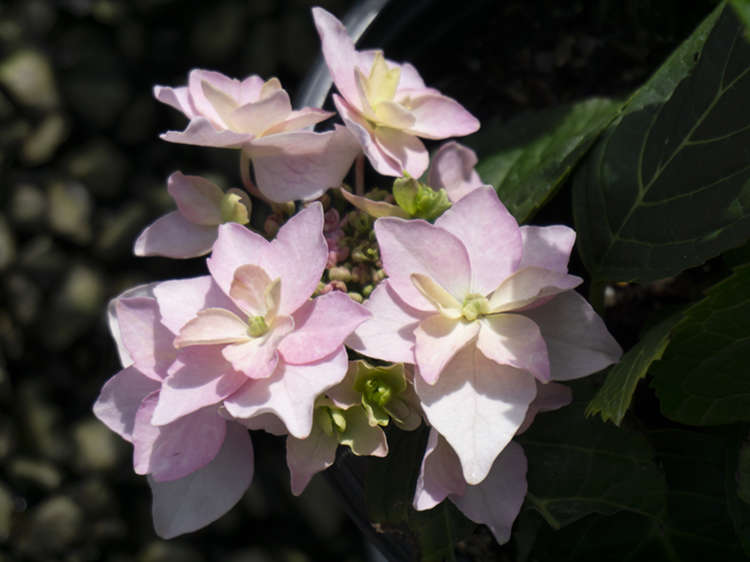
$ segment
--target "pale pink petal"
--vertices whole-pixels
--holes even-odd
[[[569,291],[558,295],[546,304],[521,313],[537,324],[546,343],[550,362],[551,376],[552,380],[569,380],[583,377],[598,371],[618,361],[622,354],[622,348],[608,331],[603,321],[584,298],[574,291]]]
[[[215,71],[210,71],[199,69],[194,69],[189,73],[188,80],[188,88],[189,94],[194,106],[199,114],[216,124],[223,124],[221,113],[207,97],[204,88],[204,82],[208,85],[210,89],[221,94],[237,103],[240,91],[240,82]]]
[[[185,533],[191,532],[210,524],[232,508],[240,499],[252,481],[254,460],[252,446],[247,430],[238,424],[230,423],[221,449],[214,459],[204,467],[181,479],[168,482],[157,482],[149,477],[149,483],[153,496],[152,514],[156,532],[161,538],[169,539]]]
[[[292,436],[288,436],[286,442],[286,460],[290,473],[292,495],[299,496],[304,490],[313,476],[329,467],[334,463],[338,444],[336,437],[325,434],[318,426],[314,425],[309,436],[303,439],[298,439]]]
[[[321,48],[332,78],[339,92],[346,98],[352,100],[357,99],[357,91],[355,81],[354,69],[356,62],[356,53],[353,42],[341,22],[326,10],[315,6],[312,10],[315,25],[321,40]]]
[[[147,297],[119,298],[115,304],[121,339],[133,362],[134,366],[146,376],[158,381],[166,377],[167,370],[175,358],[175,350],[173,345],[174,335],[160,321],[159,311],[157,301],[153,298]]]
[[[238,312],[233,303],[221,290],[211,277],[207,275],[188,279],[172,280],[160,283],[155,286],[153,291],[158,303],[162,323],[176,335],[186,323],[194,318],[200,310],[207,308],[221,308]]]
[[[431,427],[417,482],[413,503],[413,507],[419,511],[427,510],[433,508],[451,494],[461,495],[467,487],[463,477],[460,462],[456,454],[444,439],[440,437],[435,429]]]
[[[572,392],[570,388],[561,384],[551,382],[544,384],[537,381],[537,394],[534,400],[529,406],[523,424],[518,428],[517,435],[526,431],[533,422],[537,414],[541,412],[553,411],[571,403],[572,399]]]
[[[581,278],[556,271],[534,267],[528,267],[517,271],[507,278],[492,294],[489,299],[490,309],[494,312],[513,311],[533,305],[541,305],[555,295],[571,290],[582,282]]]
[[[179,87],[175,88],[156,85],[153,89],[153,96],[159,101],[168,105],[182,112],[190,119],[197,115],[193,106],[190,101],[187,87]]]
[[[306,107],[299,110],[293,111],[282,121],[277,123],[265,131],[263,135],[270,135],[285,132],[293,131],[310,127],[318,123],[335,115],[335,113],[312,107]]]
[[[467,322],[447,318],[439,314],[435,314],[423,320],[414,332],[416,340],[414,351],[418,373],[424,381],[430,384],[435,384],[444,368],[455,355],[477,336],[481,325],[477,322]]]
[[[331,354],[339,348],[353,331],[372,315],[364,306],[355,302],[344,293],[339,291],[333,291],[304,303],[293,315],[295,330],[280,343],[279,350],[286,362],[294,364],[311,363]]]
[[[402,176],[404,171],[416,178],[420,177],[428,167],[429,161],[429,154],[423,143],[415,136],[404,131],[388,127],[378,127],[374,132],[375,142],[380,149],[398,164],[400,170],[398,176]]]
[[[261,430],[276,436],[281,436],[288,435],[288,432],[282,420],[280,420],[276,415],[269,413],[262,414],[246,419],[239,419],[231,418],[251,430]]]
[[[425,84],[415,67],[409,63],[402,63],[400,66],[401,72],[398,91],[405,89],[421,89],[425,88]]]
[[[478,161],[474,151],[454,141],[450,141],[441,145],[439,149],[433,154],[427,178],[428,185],[437,190],[445,189],[450,200],[455,203],[463,197],[479,187],[492,187],[483,183],[474,168]]]
[[[374,226],[384,268],[389,277],[391,286],[401,298],[413,307],[427,311],[435,310],[434,306],[422,295],[414,285],[411,278],[412,273],[419,273],[430,277],[461,302],[470,291],[470,261],[466,248],[459,239],[447,231],[422,220],[407,220],[391,217],[377,219]]]
[[[250,133],[256,136],[260,136],[268,129],[287,118],[292,109],[288,94],[283,90],[278,90],[269,96],[261,100],[248,103],[237,108],[228,115],[227,120],[233,130]]]
[[[207,226],[216,226],[222,222],[220,207],[223,193],[219,187],[206,179],[199,176],[187,176],[178,171],[170,175],[167,181],[167,190],[175,201],[181,214],[189,221],[198,225]]]
[[[185,131],[168,131],[160,135],[160,138],[168,142],[200,146],[224,148],[239,148],[246,144],[254,138],[253,134],[243,133],[238,133],[224,129],[217,129],[206,119],[202,117],[198,117],[191,119]]]
[[[400,176],[404,173],[402,163],[384,151],[376,141],[374,135],[374,131],[364,118],[359,111],[338,95],[333,94],[334,103],[345,125],[352,134],[373,167],[380,174],[388,176]]]
[[[493,534],[498,544],[505,544],[510,538],[512,526],[521,509],[527,490],[526,474],[527,470],[527,462],[522,447],[514,442],[510,442],[498,456],[486,478],[480,483],[474,486],[467,486],[462,495],[451,495],[450,498],[459,509],[472,521],[487,525]]]
[[[111,335],[116,344],[118,356],[123,367],[129,366],[133,364],[133,360],[124,345],[120,332],[119,322],[117,318],[117,304],[121,298],[140,297],[146,297],[155,298],[154,289],[159,283],[155,282],[135,286],[125,291],[109,301],[107,305],[107,325]]]
[[[218,234],[215,226],[200,226],[189,221],[178,211],[173,211],[161,217],[144,229],[135,241],[133,251],[136,256],[160,256],[179,259],[183,259],[201,256],[210,252]]]
[[[498,454],[506,447],[523,421],[528,407],[536,393],[536,383],[528,373],[490,361],[474,346],[465,346],[446,367],[435,385],[429,385],[419,377],[415,377],[415,389],[422,402],[423,410],[429,422],[449,443],[460,459],[465,481],[470,484],[477,484],[485,478]]]
[[[355,207],[376,218],[389,216],[393,216],[408,219],[409,215],[398,206],[384,201],[375,201],[362,196],[355,195],[342,188],[339,191],[343,198]]]
[[[318,197],[331,187],[338,187],[349,170],[359,150],[356,140],[346,128],[336,124],[334,130],[320,133],[303,130],[280,133],[262,137],[255,140],[244,149],[251,155],[257,188],[267,197],[276,202],[283,202],[295,200],[310,200]]]
[[[206,262],[211,275],[222,290],[229,296],[236,269],[244,264],[259,264],[262,255],[269,246],[269,242],[258,234],[251,231],[245,227],[236,223],[226,223],[219,226],[217,239],[214,245],[211,257]]]
[[[250,75],[241,82],[239,89],[239,93],[236,99],[239,104],[243,105],[260,99],[264,86],[266,86],[266,82],[258,75]],[[271,83],[274,79],[269,80]]]
[[[306,302],[315,290],[320,280],[328,258],[328,247],[323,232],[323,210],[320,202],[315,202],[298,213],[286,222],[263,254],[261,265],[268,273],[271,279],[281,278],[281,300],[278,312],[283,315],[290,315]]]
[[[274,321],[268,332],[263,336],[254,338],[249,341],[225,346],[222,351],[224,358],[231,363],[234,369],[243,373],[248,377],[254,379],[270,377],[279,361],[277,350],[279,343],[294,329],[294,321],[288,316],[279,316]]]
[[[162,383],[159,399],[151,420],[153,425],[165,425],[202,408],[217,404],[237,390],[249,380],[245,375],[232,369],[221,353],[221,346],[196,346],[180,350],[177,359],[170,369],[169,375]]]
[[[555,225],[543,227],[526,225],[520,228],[523,244],[523,254],[518,269],[532,266],[539,267],[567,274],[568,268],[568,263],[573,246],[575,242],[576,234],[574,230],[564,225]]]
[[[479,130],[480,122],[460,104],[455,100],[437,93],[426,92],[421,95],[410,96],[405,104],[416,118],[416,122],[408,129],[408,133],[430,139],[442,139],[457,136],[464,136]]]
[[[224,439],[226,428],[226,421],[217,414],[216,407],[204,408],[167,425],[157,426],[151,424],[151,419],[158,400],[158,392],[154,392],[143,401],[136,415],[133,436],[134,451],[133,455],[134,469],[137,474],[150,474],[155,481],[177,480],[206,465],[216,456]]]
[[[128,441],[132,441],[132,437],[136,414],[145,397],[159,389],[159,383],[152,379],[145,376],[135,368],[131,366],[120,371],[108,380],[103,386],[93,407],[93,411],[97,418],[101,421],[110,429]]]
[[[538,326],[526,317],[518,314],[501,314],[480,319],[481,328],[477,342],[477,347],[487,358],[500,364],[527,371],[541,382],[550,382],[550,369],[547,348]]]
[[[371,318],[364,322],[345,342],[348,347],[364,355],[391,362],[415,363],[413,348],[415,339],[413,333],[420,321],[429,314],[410,307],[392,289],[388,280],[379,283],[364,305],[372,314]]]
[[[485,296],[498,287],[503,280],[516,270],[521,257],[522,250],[520,230],[516,221],[499,200],[495,191],[490,186],[476,189],[457,202],[435,221],[435,225],[455,235],[463,244],[468,252],[471,265],[471,292]]]
[[[250,338],[247,323],[231,311],[220,308],[209,308],[199,311],[197,315],[182,327],[178,336],[174,341],[175,347],[184,347],[194,345],[206,345],[236,343],[244,343]]]
[[[342,347],[340,351],[318,362],[306,365],[291,365],[280,361],[276,370],[271,377],[255,380],[243,386],[238,392],[226,399],[224,403],[228,413],[237,418],[249,418],[261,414],[272,413],[279,417],[285,424],[290,434],[302,440],[309,435],[312,428],[315,399],[322,393],[342,380],[346,374],[348,360],[346,352]]]

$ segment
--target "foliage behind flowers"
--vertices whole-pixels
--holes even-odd
[[[574,207],[595,306],[601,309],[608,284],[676,274],[747,241],[746,156],[736,149],[748,126],[728,130],[722,112],[745,87],[750,51],[733,8],[720,6],[650,81],[624,104],[604,104],[574,136],[562,126],[549,131],[549,142],[510,157],[501,153],[479,169],[496,189],[481,184],[472,151],[453,142],[440,149],[426,180],[414,178],[427,168],[421,137],[438,139],[474,131],[478,124],[457,102],[426,87],[412,66],[392,63],[379,52],[357,52],[336,19],[319,7],[313,11],[328,65],[341,96],[334,99],[346,126],[317,134],[286,125],[316,115],[315,109],[291,110],[276,81],[233,81],[217,74],[193,71],[188,88],[158,89],[157,96],[192,119],[184,134],[167,134],[164,139],[240,150],[241,181],[256,201],[265,201],[274,209],[264,237],[243,227],[251,207],[246,193],[222,194],[199,178],[185,181],[176,199],[178,210],[139,238],[139,253],[189,257],[210,251],[207,276],[157,283],[117,298],[112,305],[114,331],[119,333],[125,368],[107,382],[94,408],[100,419],[134,444],[134,470],[150,476],[156,532],[168,538],[210,524],[239,499],[252,478],[252,449],[246,428],[287,436],[287,459],[294,493],[300,493],[314,473],[332,466],[339,444],[358,456],[388,457],[388,437],[423,424],[431,428],[420,470],[401,477],[417,486],[409,491],[415,510],[444,509],[446,498],[468,519],[488,526],[498,544],[507,542],[523,505],[540,514],[555,530],[590,514],[635,513],[681,532],[665,507],[669,492],[643,438],[583,420],[580,401],[592,395],[591,385],[579,384],[573,407],[534,418],[571,402],[570,388],[557,383],[588,376],[618,361],[622,351],[591,306],[573,290],[583,280],[566,272],[576,233],[566,226],[517,226],[556,191],[571,167],[576,165]],[[710,290],[707,298],[651,329],[611,372],[587,409],[621,423],[638,380],[650,370],[665,417],[697,425],[735,424],[733,436],[747,419],[732,381],[707,398],[676,381],[673,370],[686,368],[670,350],[686,348],[697,333],[716,333],[720,364],[698,361],[689,373],[699,389],[702,373],[718,369],[722,377],[740,353],[746,325],[714,325],[705,315],[723,317],[729,294],[746,303],[744,254],[735,252],[736,272]],[[424,520],[411,512],[396,517],[373,510],[373,520],[410,527],[424,556],[456,545],[424,532]],[[338,187],[353,159],[357,160],[353,195],[342,188],[343,199],[360,210],[331,207],[331,196],[312,202],[327,187]],[[365,190],[361,172],[364,154],[378,172],[396,176],[392,194]],[[730,151],[688,179],[680,169],[694,162],[688,153],[720,149]],[[614,488],[569,488],[581,466],[615,482]],[[727,500],[734,522],[744,514],[745,465]],[[496,195],[512,185],[528,191],[525,203],[506,209]],[[710,205],[722,219],[695,219],[686,231],[681,225],[697,210],[682,200]],[[644,478],[641,497],[632,493],[628,464],[635,464]],[[693,103],[692,126],[675,122],[678,103]],[[393,365],[348,362],[344,344],[351,350]],[[637,160],[622,162],[621,154],[635,137],[642,144]],[[562,435],[547,421],[572,418],[576,432]],[[558,455],[568,447],[586,455],[578,467]],[[665,232],[651,209],[658,208],[675,222]],[[603,459],[621,446],[629,450],[619,463]],[[442,525],[461,527],[457,513],[447,510]],[[727,463],[737,463],[736,447],[726,438]],[[391,494],[372,479],[365,494]],[[307,201],[299,212],[285,202],[292,198]],[[523,186],[520,173],[546,182]],[[720,415],[712,410],[722,400],[733,406]],[[653,432],[656,451],[670,441]],[[695,437],[674,433],[678,447]],[[546,156],[537,169],[523,161]],[[421,458],[421,447],[398,454]],[[597,434],[613,436],[602,448]]]

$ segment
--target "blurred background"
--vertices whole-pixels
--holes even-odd
[[[237,152],[169,144],[157,139],[160,131],[185,128],[184,116],[152,99],[152,85],[184,85],[189,69],[202,66],[240,79],[250,74],[277,76],[294,97],[320,49],[309,9],[318,3],[342,18],[355,3],[347,0],[220,0],[213,2],[166,0],[0,0],[0,560],[245,562],[370,559],[363,539],[331,494],[324,479],[317,476],[301,498],[290,497],[282,440],[254,434],[257,464],[255,482],[239,505],[208,529],[171,541],[159,541],[151,527],[149,490],[144,478],[133,475],[130,446],[94,418],[90,408],[105,380],[120,368],[103,318],[107,300],[137,283],[204,273],[202,259],[179,264],[162,258],[131,258],[132,243],[142,228],[171,208],[164,181],[175,170],[207,176],[224,188],[238,186]],[[363,39],[364,46],[385,48],[389,58],[414,62],[428,84],[459,100],[485,123],[591,96],[623,96],[638,86],[716,2],[708,1],[569,1],[414,0],[389,2]],[[570,222],[569,199],[563,191],[538,220]]]

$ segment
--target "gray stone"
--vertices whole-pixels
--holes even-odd
[[[8,275],[5,285],[5,288],[9,297],[9,306],[14,316],[22,325],[27,326],[31,325],[36,318],[39,312],[42,299],[41,291],[38,288],[27,276],[17,273],[12,273]]]
[[[180,544],[177,542],[153,541],[146,546],[137,558],[138,562],[201,562],[204,560],[202,556],[187,545]]]
[[[19,539],[21,551],[36,556],[66,552],[83,534],[83,526],[84,520],[81,508],[67,496],[55,496],[48,499],[34,509],[32,513],[29,528]]]
[[[96,419],[87,419],[76,424],[73,430],[73,438],[76,448],[76,464],[81,472],[107,470],[117,466],[120,455],[119,438],[101,422]]]
[[[63,116],[56,114],[51,114],[44,119],[32,132],[24,141],[21,154],[24,162],[30,165],[37,165],[49,161],[54,153],[60,145],[67,137],[69,128],[67,123]]]
[[[4,216],[0,214],[0,271],[5,269],[14,261],[16,253],[16,246],[13,234]]]
[[[29,49],[21,49],[0,61],[0,83],[22,104],[33,108],[47,110],[56,107],[59,103],[59,97],[53,76],[52,67],[47,57],[35,50]]]
[[[50,491],[58,488],[62,480],[62,476],[59,470],[52,464],[43,460],[27,458],[28,457],[17,457],[11,460],[9,467],[9,475],[15,482],[32,486],[43,490]]]
[[[90,241],[92,234],[90,223],[92,211],[92,203],[90,195],[83,185],[74,181],[65,182],[59,181],[51,184],[48,189],[48,216],[50,225],[54,231],[69,238],[78,243],[84,244]]]
[[[98,255],[107,260],[120,259],[131,254],[135,238],[146,224],[147,220],[146,206],[139,202],[133,202],[125,206],[109,216],[103,219],[101,229],[97,237],[96,250]]]
[[[71,448],[70,443],[62,431],[62,416],[59,408],[45,398],[40,381],[32,379],[22,381],[16,395],[20,407],[20,411],[24,413],[23,428],[27,436],[32,451],[48,459],[56,461],[62,461],[70,454]]]
[[[15,227],[24,227],[39,228],[44,217],[46,206],[46,199],[43,192],[38,186],[27,183],[22,183],[14,185],[10,203],[10,218]]]
[[[71,175],[85,184],[97,197],[112,197],[119,194],[128,165],[127,159],[112,143],[102,137],[94,140],[77,150],[66,159],[66,168]]]

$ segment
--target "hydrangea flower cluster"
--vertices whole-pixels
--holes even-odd
[[[622,351],[588,303],[573,290],[582,280],[566,271],[576,234],[568,226],[520,226],[475,171],[475,153],[451,140],[429,157],[420,138],[441,139],[476,132],[480,123],[457,102],[426,86],[413,66],[386,60],[381,51],[358,52],[341,23],[324,9],[312,9],[326,61],[338,91],[333,100],[344,123],[321,133],[309,128],[334,114],[315,108],[293,109],[278,80],[251,76],[239,82],[212,71],[192,70],[186,87],[155,87],[155,98],[183,112],[190,121],[185,130],[161,135],[167,141],[240,150],[244,188],[224,191],[206,179],[174,172],[166,184],[178,208],[146,228],[135,243],[135,254],[185,258],[207,255],[207,276],[151,283],[114,298],[108,312],[124,368],[105,383],[93,411],[106,425],[133,444],[134,471],[147,476],[153,493],[153,518],[158,535],[168,538],[206,526],[235,505],[253,479],[253,451],[248,428],[285,436],[292,493],[301,494],[313,475],[332,465],[340,444],[356,455],[387,456],[386,425],[410,431],[425,423],[431,428],[413,500],[415,510],[429,509],[448,498],[472,521],[487,524],[500,544],[507,540],[526,493],[526,457],[514,437],[528,428],[537,413],[562,407],[571,400],[570,390],[559,382],[589,375],[617,361]],[[395,177],[393,190],[350,193],[341,184],[356,158],[366,157],[379,174]],[[273,206],[262,235],[248,228],[252,212],[251,196]],[[351,360],[346,348],[377,361]],[[289,202],[303,201],[298,213]]]

